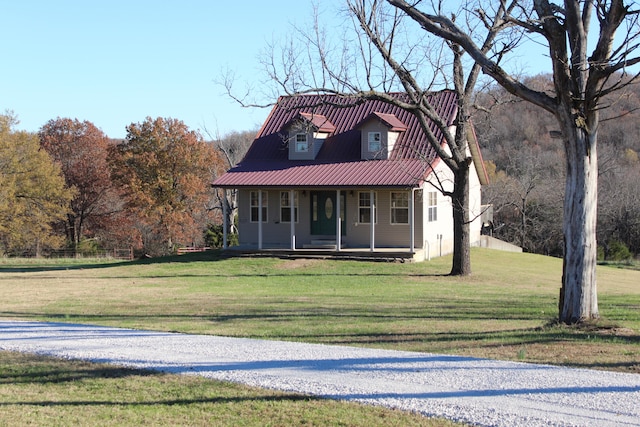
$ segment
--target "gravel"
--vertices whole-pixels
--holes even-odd
[[[179,334],[73,324],[14,321],[0,321],[0,349],[79,359],[179,374],[195,375],[267,388],[359,402],[418,412],[427,416],[441,417],[482,426],[640,426],[640,375],[569,368],[424,353],[212,336]]]

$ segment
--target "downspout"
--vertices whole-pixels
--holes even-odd
[[[263,249],[263,235],[262,224],[263,220],[262,213],[262,190],[259,190],[259,194],[258,219],[258,249],[261,250]]]
[[[340,215],[341,211],[341,202],[340,191],[339,189],[335,191],[337,195],[336,200],[336,219],[337,223],[336,226],[336,251],[340,252],[341,248],[341,219]]]
[[[226,189],[223,189],[224,194],[224,198],[225,199],[221,200],[222,204],[223,216],[223,249],[227,249],[228,245],[228,220],[227,215],[228,211],[226,195]]]
[[[295,211],[294,194],[294,190],[290,190],[289,194],[290,202],[290,216],[291,222],[290,226],[291,236],[291,250],[294,251],[296,250],[296,246],[295,225]]]
[[[414,203],[415,197],[415,192],[418,188],[411,188],[411,196],[409,202],[409,212],[410,234],[410,252],[415,254],[415,201]]]
[[[375,197],[374,199],[375,194],[373,190],[370,190],[370,251],[373,252],[375,251],[375,211],[376,213]]]

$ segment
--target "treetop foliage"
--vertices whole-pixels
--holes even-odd
[[[128,125],[126,140],[112,147],[109,155],[113,180],[123,189],[128,207],[138,215],[140,222],[138,229],[141,233],[143,244],[151,253],[164,253],[172,251],[175,244],[180,242],[189,244],[202,239],[203,227],[203,219],[210,215],[208,208],[212,195],[211,183],[215,175],[220,172],[223,163],[219,155],[210,144],[206,143],[198,133],[192,131],[181,121],[169,118],[147,118],[144,122]],[[140,231],[150,228],[159,230],[156,234],[164,237],[154,240],[144,236],[148,233]]]
[[[74,195],[74,191],[65,187],[65,183],[59,165],[55,164],[45,151],[41,151],[37,136],[26,132],[13,130],[18,121],[12,113],[8,112],[0,116],[0,253],[11,253],[26,250],[36,253],[43,247],[58,246],[63,239],[54,233],[52,227],[53,222],[63,219],[67,212],[69,203]]]

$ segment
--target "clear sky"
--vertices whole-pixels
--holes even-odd
[[[223,94],[223,88],[215,83],[226,68],[235,70],[243,79],[250,80],[253,74],[260,74],[257,56],[273,38],[282,37],[297,17],[311,18],[311,1],[297,0],[239,0],[233,1],[209,0],[0,0],[0,37],[3,41],[3,65],[0,74],[0,111],[13,110],[21,122],[16,128],[35,132],[50,119],[66,117],[90,121],[112,138],[124,138],[127,125],[144,121],[146,117],[170,117],[184,121],[191,129],[221,133],[258,128],[269,113],[267,109],[243,109]]]
[[[184,121],[191,129],[222,135],[232,131],[258,129],[268,114],[268,109],[243,109],[224,94],[223,88],[216,84],[225,69],[234,69],[242,80],[256,84],[266,78],[257,61],[260,52],[274,39],[282,38],[295,22],[311,20],[312,0],[172,0],[0,0],[0,37],[3,41],[3,65],[0,74],[0,112],[12,109],[20,121],[18,129],[35,132],[49,120],[61,117],[90,121],[112,138],[125,138],[127,125],[144,121],[146,117],[170,117]],[[321,0],[322,8],[333,9],[343,2],[338,0]]]

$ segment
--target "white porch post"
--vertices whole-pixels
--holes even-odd
[[[228,246],[228,219],[227,217],[228,213],[227,200],[226,198],[227,194],[227,190],[223,188],[223,193],[224,197],[221,201],[222,205],[223,215],[223,249],[226,249]]]
[[[341,219],[340,215],[341,211],[341,201],[340,192],[339,188],[336,192],[337,196],[336,197],[336,250],[339,251],[341,250]]]
[[[295,240],[296,242],[295,229],[295,215],[294,190],[290,190],[289,194],[290,204],[290,217],[291,221],[290,225],[291,243],[291,250],[296,251],[296,245]]]
[[[372,253],[375,249],[375,218],[376,207],[374,198],[375,194],[373,190],[370,190],[370,250]]]
[[[259,202],[258,211],[258,249],[261,250],[263,249],[263,238],[262,221],[263,223],[262,209],[263,205],[262,204],[262,190],[259,190],[258,195]]]
[[[410,190],[409,207],[409,212],[410,234],[410,252],[414,254],[415,244],[415,211],[414,196],[415,194],[413,189]]]

